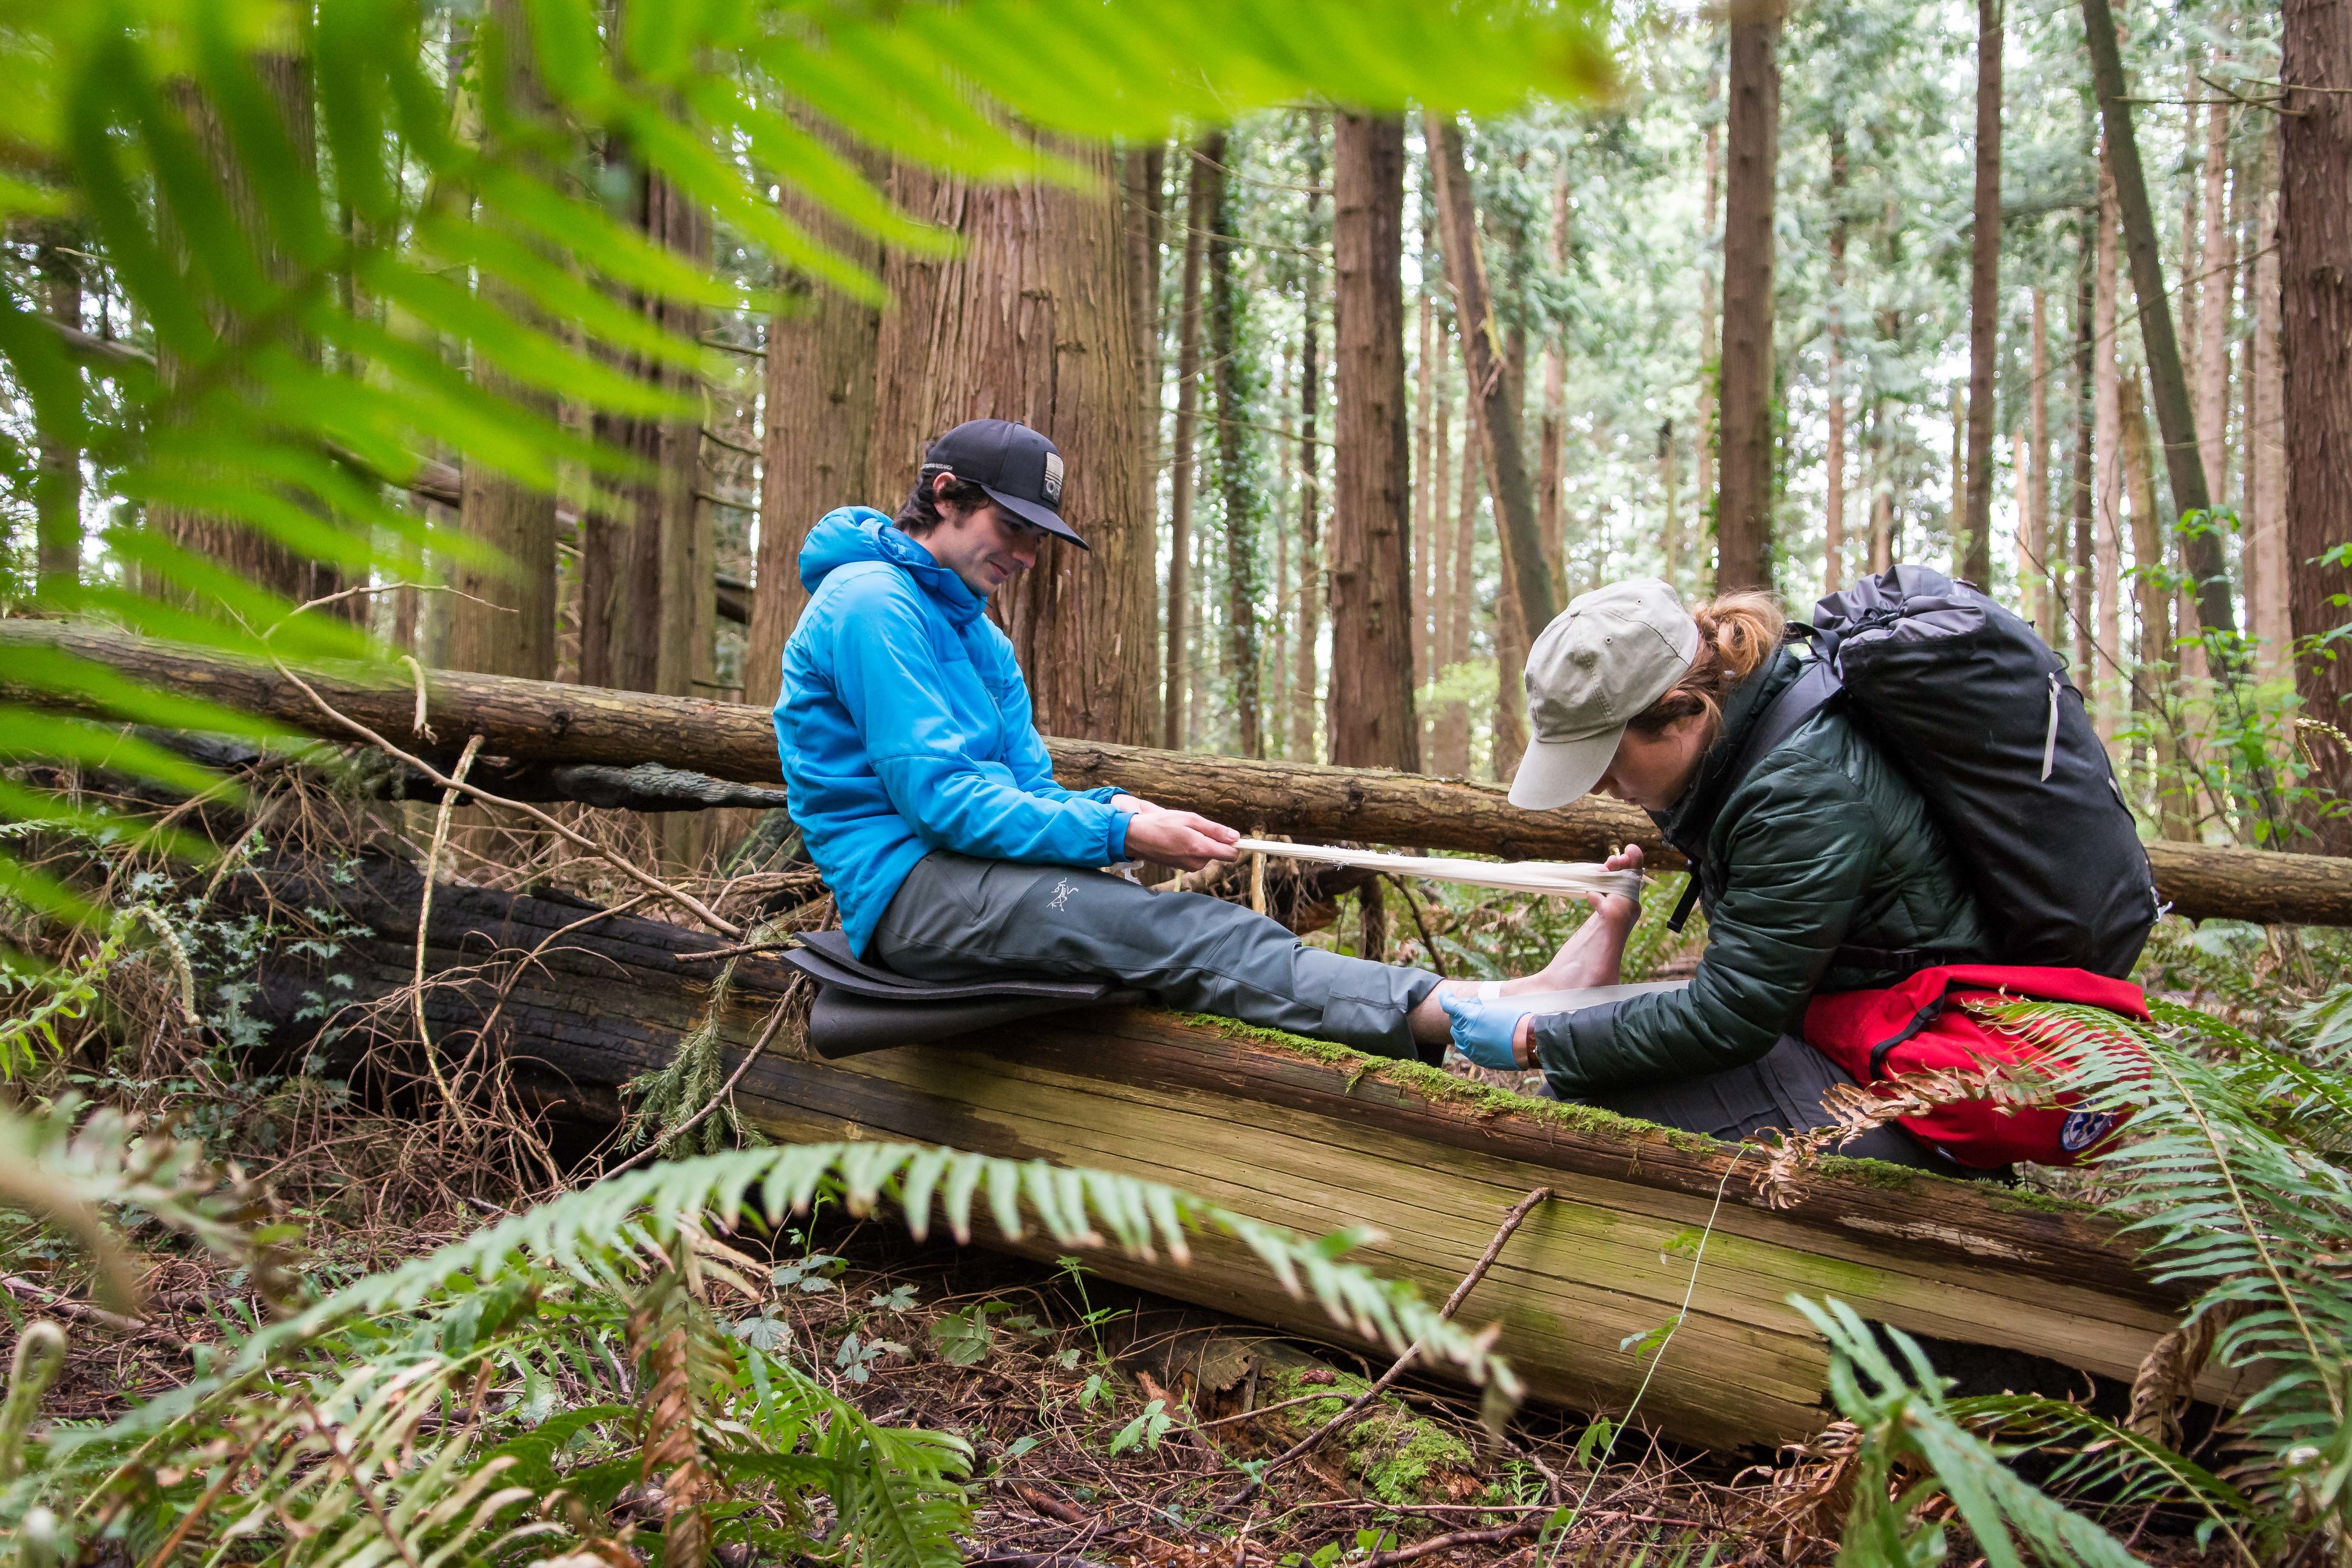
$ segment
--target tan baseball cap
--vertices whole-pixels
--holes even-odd
[[[1524,671],[1533,736],[1515,775],[1509,795],[1512,804],[1526,809],[1557,809],[1588,794],[1609,768],[1629,721],[1660,699],[1688,671],[1699,650],[1698,626],[1668,584],[1654,577],[1616,583],[1579,596],[1543,630],[1528,655]]]

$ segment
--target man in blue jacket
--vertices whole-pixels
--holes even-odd
[[[1050,441],[1018,423],[976,419],[934,442],[898,519],[859,506],[835,510],[811,530],[799,560],[810,600],[786,648],[774,720],[793,819],[834,894],[853,950],[909,977],[953,982],[1004,973],[1109,979],[1156,994],[1165,1005],[1322,1037],[1384,1055],[1439,1058],[1449,1032],[1435,974],[1312,949],[1271,919],[1201,894],[1152,892],[1097,868],[1137,858],[1189,870],[1234,857],[1234,829],[1107,788],[1075,793],[1055,784],[1010,640],[983,613],[988,597],[1034,563],[1048,536],[1087,547],[1059,514],[1064,463]],[[1510,993],[1585,984],[1577,941],[1541,974],[1507,984]],[[1599,939],[1601,920],[1578,933]]]

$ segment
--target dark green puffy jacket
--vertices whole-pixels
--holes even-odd
[[[1924,798],[1833,702],[1735,780],[1731,766],[1758,716],[1801,673],[1801,662],[1785,648],[1725,699],[1722,728],[1681,801],[1657,822],[1665,839],[1692,861],[1710,939],[1689,987],[1533,1021],[1536,1049],[1553,1092],[1565,1099],[1733,1068],[1764,1057],[1783,1034],[1796,1033],[1812,993],[1886,986],[1926,966],[1990,960],[1992,952],[1976,900]]]

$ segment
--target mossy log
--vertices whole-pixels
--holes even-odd
[[[1228,757],[1049,738],[1058,778],[1074,788],[1109,784],[1250,830],[1315,841],[1405,845],[1519,858],[1594,859],[1626,843],[1643,844],[1654,869],[1680,867],[1644,813],[1598,798],[1542,814],[1514,809],[1500,787],[1459,779]],[[534,763],[660,763],[733,781],[782,782],[768,712],[739,704],[440,670],[427,677],[427,721],[445,740],[481,733],[486,754]],[[9,649],[56,647],[180,694],[208,699],[314,733],[349,739],[306,695],[273,670],[205,651],[70,623],[0,620],[0,699],[71,706],[76,699],[9,680],[5,659]],[[2159,894],[2179,915],[2270,923],[2352,926],[2352,859],[2157,842],[2147,846]],[[404,745],[410,742],[416,691],[407,682],[350,668],[304,672],[316,692],[337,710]]]
[[[1954,1347],[1984,1347],[2007,1385],[2079,1393],[2083,1373],[2126,1382],[2180,1303],[2139,1273],[2108,1222],[2080,1207],[1863,1162],[1836,1162],[1803,1179],[1798,1205],[1774,1211],[1750,1187],[1759,1155],[1601,1112],[1497,1092],[1433,1070],[1213,1019],[1139,1009],[1099,1009],[1031,1021],[953,1042],[826,1062],[804,1055],[786,1032],[742,1078],[737,1114],[780,1141],[901,1139],[1145,1175],[1307,1234],[1369,1226],[1365,1261],[1441,1299],[1478,1258],[1507,1208],[1537,1185],[1553,1189],[1462,1309],[1467,1322],[1500,1321],[1503,1346],[1538,1399],[1622,1415],[1648,1368],[1633,1342],[1686,1312],[1637,1416],[1674,1436],[1721,1447],[1793,1441],[1824,1422],[1825,1348],[1786,1300],[1790,1293],[1842,1298],[1867,1316]],[[678,1038],[708,1014],[713,939],[656,921],[607,914],[573,900],[436,889],[427,951],[433,1034],[452,1059],[467,1057],[495,1003],[495,1045],[545,1105],[594,1122],[616,1115],[620,1085],[672,1059]],[[278,882],[273,895],[286,907],[341,906],[350,931],[330,964],[362,999],[405,984],[414,961],[415,873],[386,867],[352,883]],[[1088,1261],[1106,1275],[1244,1319],[1349,1342],[1312,1301],[1292,1299],[1239,1247],[1211,1242],[1187,1268],[1102,1253]],[[740,962],[720,1020],[730,1070],[793,973],[771,959]],[[315,967],[267,971],[255,1016],[293,1022],[324,986]],[[251,876],[232,890],[249,900],[274,890]]]

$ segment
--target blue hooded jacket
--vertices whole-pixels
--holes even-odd
[[[1107,803],[1118,792],[1108,786],[1077,795],[1055,784],[1010,639],[982,614],[985,602],[878,510],[856,506],[831,512],[812,530],[800,554],[801,579],[812,596],[783,654],[781,693],[772,715],[793,819],[835,899],[848,941],[860,955],[909,870],[933,848],[1007,861],[1097,867],[1125,860],[1128,813]]]

